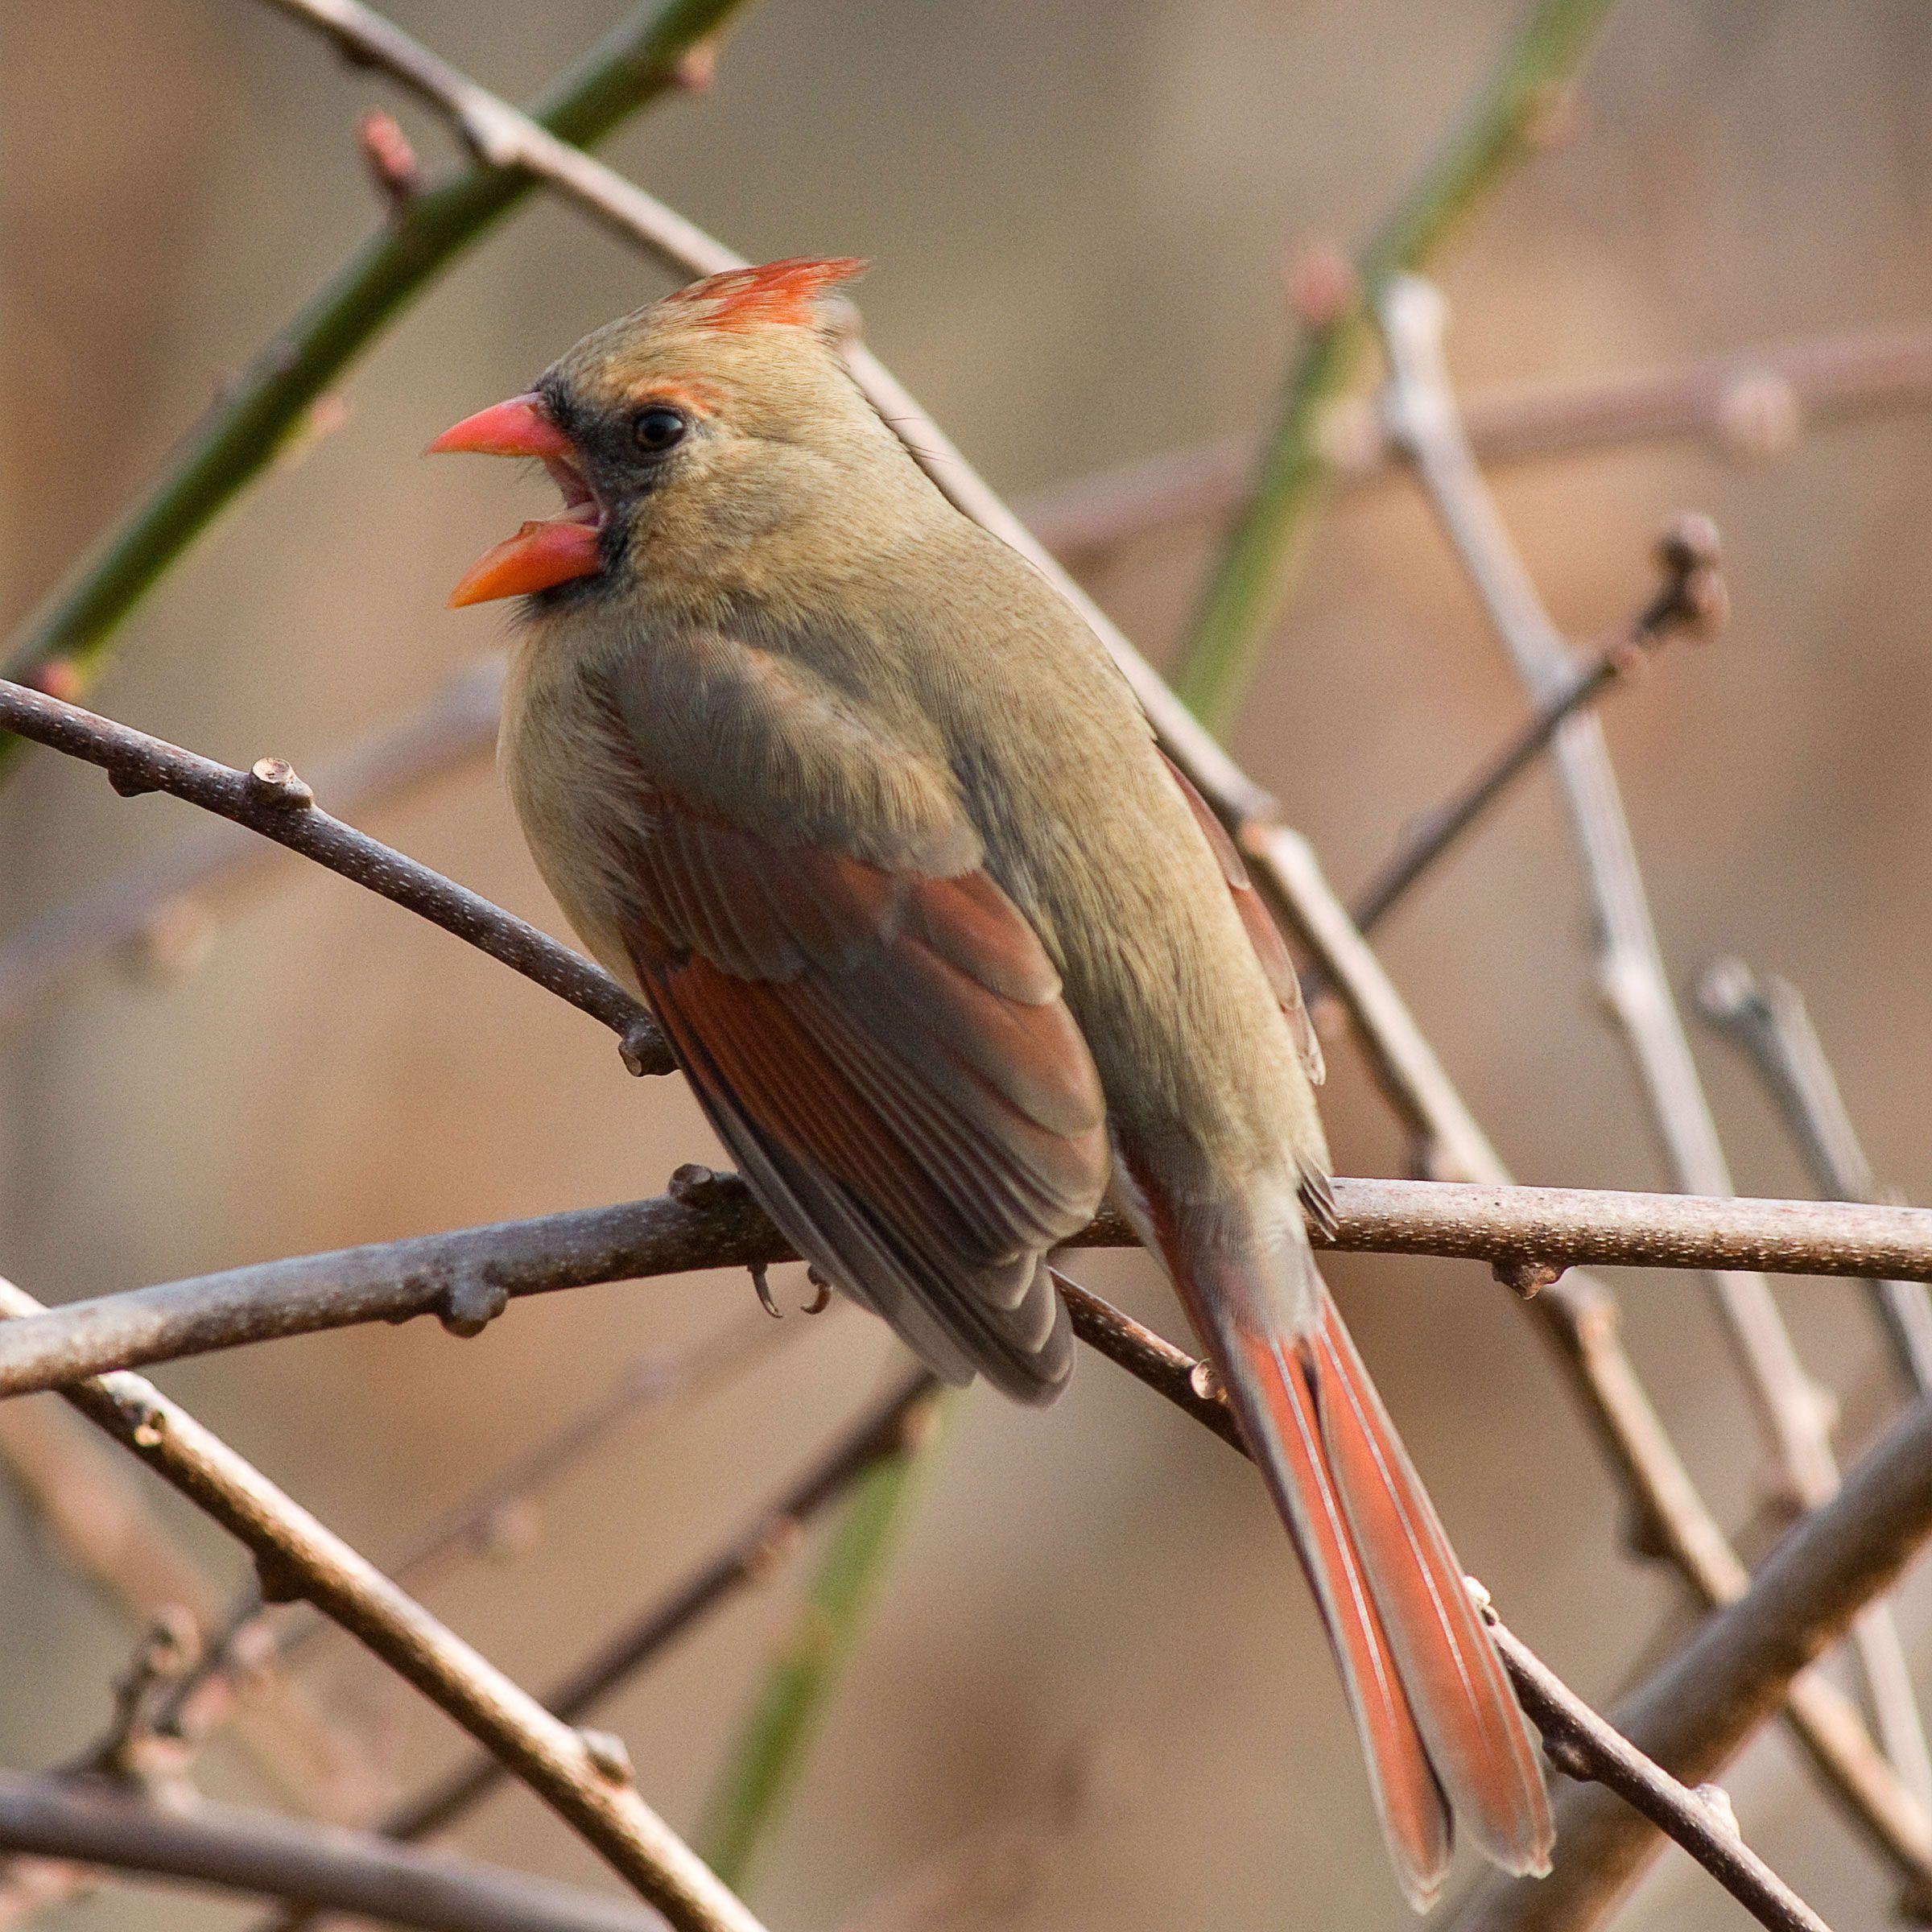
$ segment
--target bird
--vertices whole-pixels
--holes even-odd
[[[564,507],[490,549],[460,580],[452,605],[519,598],[499,741],[504,782],[540,874],[584,943],[655,1015],[706,1117],[777,1227],[825,1279],[884,1320],[946,1382],[986,1381],[1024,1403],[1050,1402],[1070,1377],[1073,1339],[1047,1259],[1111,1197],[1170,1275],[1307,1575],[1348,1695],[1397,1884],[1418,1912],[1438,1895],[1458,1827],[1505,1871],[1546,1872],[1554,1834],[1538,1748],[1442,1525],[1318,1273],[1309,1228],[1332,1224],[1329,1155],[1315,1098],[1321,1059],[1288,952],[1220,823],[1162,751],[1124,678],[1091,628],[1030,563],[953,507],[859,387],[845,361],[858,259],[794,258],[708,276],[590,332],[524,391],[446,430],[429,450],[537,459],[561,491]]]

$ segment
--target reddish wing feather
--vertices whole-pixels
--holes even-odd
[[[1039,1257],[1091,1217],[1109,1167],[1098,1079],[1037,935],[984,872],[949,879],[892,874],[840,852],[775,843],[707,818],[658,793],[633,859],[644,902],[627,935],[642,980],[713,1122],[786,1232],[839,1285],[889,1320],[927,1360],[956,1380],[976,1369],[1010,1392],[1040,1400],[1063,1381],[1071,1359],[1064,1319]]]
[[[1165,763],[1193,811],[1224,873],[1245,930],[1294,1034],[1311,1083],[1319,1086],[1324,1079],[1325,1069],[1321,1046],[1305,1007],[1293,958],[1275,923],[1253,886],[1242,857],[1226,830],[1184,773],[1162,753]]]

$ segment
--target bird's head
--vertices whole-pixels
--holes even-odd
[[[861,261],[790,259],[714,275],[592,332],[553,364],[530,390],[466,418],[429,444],[429,453],[469,452],[539,459],[564,493],[564,509],[547,519],[532,521],[481,557],[452,592],[452,606],[519,595],[540,596],[546,605],[625,594],[654,571],[692,572],[780,530],[841,482],[877,466],[882,449],[897,444],[849,378],[839,351],[852,319],[832,291],[864,269]]]

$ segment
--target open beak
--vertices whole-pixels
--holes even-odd
[[[428,445],[425,453],[472,453],[539,459],[557,484],[564,498],[563,510],[550,518],[526,522],[515,535],[485,553],[458,582],[448,600],[452,608],[538,592],[579,577],[596,574],[603,568],[599,542],[603,524],[603,508],[582,475],[574,445],[545,412],[539,396],[530,392],[477,412],[446,431]]]

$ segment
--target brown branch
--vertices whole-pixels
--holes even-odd
[[[588,964],[497,909],[316,810],[286,769],[264,760],[267,778],[239,774],[38,692],[0,682],[0,723],[110,770],[127,790],[165,789],[309,855],[458,933],[625,1034],[634,1071],[668,1065],[658,1035],[640,1030],[635,1003]],[[1306,840],[1265,817],[1244,819],[1208,767],[1197,774],[1235,825],[1264,891],[1315,954],[1360,1032],[1372,1071],[1451,1169],[1505,1179],[1506,1173],[1324,877]],[[1536,1298],[1550,1331],[1586,1397],[1607,1446],[1666,1550],[1711,1602],[1740,1591],[1745,1574],[1698,1496],[1616,1338],[1605,1290],[1573,1280]],[[1808,1680],[1794,1695],[1794,1719],[1807,1747],[1849,1804],[1909,1876],[1932,1876],[1932,1827],[1869,1745],[1850,1705],[1823,1680]],[[448,1308],[460,1324],[494,1312],[494,1286],[469,1282]],[[1261,795],[1242,781],[1242,800]]]
[[[799,1531],[852,1486],[877,1461],[901,1447],[936,1386],[934,1378],[920,1369],[907,1374],[815,1457],[804,1472],[765,1505],[716,1552],[544,1694],[545,1707],[559,1719],[573,1723],[655,1658],[703,1618],[769,1577],[795,1545]],[[503,1778],[506,1769],[494,1756],[479,1754],[396,1807],[376,1827],[386,1839],[418,1841],[442,1831],[475,1807]],[[284,1932],[308,1922],[302,1915],[276,1922]]]
[[[164,1808],[101,1785],[0,1771],[0,1848],[11,1853],[72,1860],[225,1893],[284,1899],[431,1932],[659,1932],[661,1920],[628,1903],[430,1852],[398,1847],[371,1835],[254,1814],[198,1802],[188,1810]]]
[[[1566,722],[1630,679],[1658,645],[1680,632],[1707,637],[1724,622],[1728,599],[1717,567],[1717,534],[1706,518],[1685,516],[1676,520],[1659,540],[1657,556],[1664,580],[1641,611],[1546,697],[1508,743],[1447,800],[1418,819],[1356,898],[1351,913],[1361,933],[1369,935],[1412,888],[1549,748]]]
[[[34,999],[60,977],[95,953],[115,947],[138,947],[165,963],[192,949],[213,903],[230,900],[276,868],[277,849],[240,824],[208,825],[159,858],[145,862],[32,922],[0,944],[0,1031],[21,1019]],[[389,808],[428,790],[460,769],[490,754],[495,743],[503,668],[493,658],[472,667],[450,683],[423,708],[328,762],[315,784],[339,813]]]
[[[143,1629],[175,1608],[185,1609],[201,1632],[217,1628],[221,1604],[217,1587],[159,1520],[118,1462],[103,1452],[90,1433],[56,1403],[0,1404],[0,1451],[8,1476],[66,1561],[131,1622]],[[316,1710],[298,1686],[265,1683],[242,1718],[241,1736],[252,1757],[291,1800],[333,1816],[364,1808],[381,1781],[356,1741]],[[0,1924],[10,1922],[0,1900]]]
[[[1708,1800],[1678,1785],[1633,1743],[1595,1712],[1511,1633],[1497,1624],[1498,1648],[1558,1766],[1601,1784],[1616,1799],[1605,1806],[1642,1832],[1645,1818],[1658,1823],[1764,1924],[1788,1932],[1826,1932],[1821,1923],[1714,1814]],[[1247,1451],[1224,1403],[1203,1374],[1203,1364],[1130,1319],[1110,1310],[1117,1345],[1104,1351],[1120,1365],[1245,1455]],[[1794,1677],[1828,1645],[1835,1632],[1821,1625],[1814,1640],[1787,1629],[1797,1655],[1757,1720],[1770,1713]],[[1850,1529],[1831,1538],[1831,1548],[1860,1574],[1847,1589],[1861,1588],[1875,1559],[1868,1536]],[[1901,1550],[1890,1574],[1932,1530],[1932,1463],[1920,1473],[1927,1498],[1924,1521],[1889,1525],[1889,1533]],[[1715,1623],[1738,1617],[1755,1629],[1777,1629],[1776,1617],[1759,1600],[1760,1584]],[[1576,1856],[1559,1816],[1557,1843],[1559,1875]],[[1096,1299],[1056,1275],[1075,1313]],[[1553,1880],[1516,1880],[1515,1891],[1539,1898]],[[1852,1492],[1850,1485],[1826,1513],[1836,1515]],[[1538,1921],[1538,1932],[1555,1932],[1561,1920]],[[1926,1431],[1932,1435],[1932,1404],[1922,1411]],[[1869,1593],[1885,1587],[1883,1578],[1869,1585]],[[1852,1480],[1860,1485],[1866,1471],[1863,1465]],[[1476,1932],[1457,1922],[1454,1932]],[[1882,1511],[1876,1534],[1886,1534]]]
[[[1558,782],[1567,803],[1595,922],[1599,985],[1633,1059],[1676,1186],[1701,1195],[1721,1197],[1734,1191],[1728,1162],[1671,989],[1601,718],[1587,712],[1574,716],[1559,730],[1552,751]],[[1392,424],[1410,452],[1428,497],[1530,696],[1548,699],[1574,669],[1571,650],[1554,627],[1489,493],[1461,426],[1443,350],[1447,311],[1438,291],[1419,277],[1394,278],[1382,295],[1381,315],[1391,373],[1387,408]],[[1761,1273],[1730,1265],[1706,1275],[1793,1497],[1813,1508],[1834,1492],[1839,1478],[1827,1401],[1803,1366],[1768,1282]],[[1860,1622],[1853,1637],[1888,1757],[1922,1808],[1932,1803],[1932,1763],[1901,1642],[1890,1615],[1880,1605]]]
[[[603,1395],[514,1460],[389,1567],[393,1580],[416,1593],[449,1572],[461,1559],[500,1547],[517,1534],[536,1495],[556,1484],[645,1412],[716,1385],[782,1343],[798,1327],[781,1328],[761,1314],[729,1326],[692,1346],[653,1352],[636,1360]],[[154,1711],[155,1731],[188,1744],[199,1744],[238,1703],[245,1720],[262,1684],[287,1682],[273,1670],[292,1665],[312,1639],[334,1627],[313,1614],[304,1619],[298,1606],[266,1602],[258,1587],[244,1592],[221,1618],[202,1658]],[[0,1421],[11,1411],[0,1404]]]
[[[1637,1063],[1678,1187],[1710,1195],[1732,1192],[1730,1176],[1673,999],[1600,720],[1589,713],[1571,718],[1553,747],[1558,778],[1569,805],[1596,923],[1600,982]],[[1460,427],[1442,352],[1447,311],[1437,291],[1416,276],[1392,281],[1381,309],[1390,366],[1389,413],[1448,537],[1533,698],[1546,699],[1567,683],[1574,667],[1569,648],[1554,630],[1497,514]],[[1823,1408],[1764,1282],[1735,1270],[1712,1275],[1712,1284],[1794,1495],[1810,1505],[1829,1494],[1835,1480]]]
[[[492,1751],[682,1932],[760,1932],[757,1922],[642,1800],[621,1759],[560,1723],[238,1455],[143,1379],[122,1372],[76,1384],[64,1391],[70,1402],[250,1548],[274,1594],[305,1597],[344,1626]],[[13,1283],[0,1282],[0,1315],[26,1319],[45,1311]]]
[[[1774,976],[1761,981],[1741,960],[1720,960],[1705,972],[1697,992],[1699,1006],[1707,1020],[1747,1055],[1778,1106],[1819,1189],[1835,1199],[1867,1199],[1883,1198],[1802,994],[1794,985]],[[1908,1386],[1918,1394],[1932,1393],[1932,1301],[1923,1284],[1873,1278],[1867,1283]]]
[[[516,1298],[614,1281],[638,1280],[709,1268],[746,1268],[798,1258],[736,1176],[706,1174],[704,1184],[645,1200],[276,1261],[64,1305],[0,1328],[0,1396],[58,1387],[91,1374],[349,1326],[436,1314],[457,1334],[474,1334]],[[1932,1279],[1932,1210],[1894,1206],[1348,1178],[1335,1182],[1335,1225],[1316,1242],[1341,1251],[1481,1260],[1501,1272],[1582,1264],[1694,1269],[1751,1265],[1797,1274],[1862,1278],[1877,1269],[1905,1278]],[[1077,1236],[1075,1245],[1131,1245],[1131,1230],[1108,1212]]]
[[[1472,452],[1486,469],[1659,443],[1699,441],[1730,457],[1761,459],[1792,449],[1806,430],[1932,404],[1932,330],[1852,334],[1739,350],[1676,366],[1477,391],[1462,407]],[[1239,507],[1252,484],[1259,439],[1243,435],[1136,460],[1036,493],[1018,506],[1039,539],[1066,560],[1085,562],[1136,539],[1187,522],[1222,518]],[[1375,402],[1348,398],[1330,409],[1322,436],[1337,485],[1355,489],[1388,481],[1404,466],[1402,448]]]
[[[1831,1648],[1862,1611],[1889,1589],[1932,1531],[1932,1402],[1920,1402],[1851,1471],[1835,1497],[1794,1528],[1765,1560],[1745,1597],[1707,1620],[1691,1642],[1612,1715],[1616,1727],[1638,1749],[1678,1778],[1693,1784],[1712,1777],[1773,1712],[1793,1680]],[[1604,1921],[1659,1848],[1656,1834],[1645,1819],[1603,1794],[1582,1790],[1566,1794],[1558,1807],[1557,1869],[1546,1880],[1485,1885],[1454,1922],[1454,1932],[1580,1932]]]
[[[431,921],[572,1004],[618,1034],[634,1071],[669,1071],[675,1063],[645,1009],[596,967],[526,923],[320,809],[311,789],[279,759],[262,758],[245,774],[25,687],[0,680],[0,728],[101,767],[124,796],[163,791],[299,853]]]
[[[1273,800],[1241,771],[1176,701],[1129,646],[957,458],[957,452],[863,351],[854,352],[854,371],[954,502],[1014,543],[1067,593],[1118,659],[1179,762],[1243,842],[1265,895],[1315,952],[1354,1020],[1372,1075],[1426,1143],[1437,1169],[1501,1183],[1508,1177],[1375,958],[1361,941],[1305,842],[1277,821]],[[1549,1331],[1575,1377],[1617,1468],[1676,1558],[1712,1601],[1737,1587],[1742,1572],[1673,1449],[1616,1336],[1607,1290],[1575,1280],[1538,1298]],[[1852,1803],[1908,1871],[1932,1855],[1932,1830],[1869,1749],[1848,1704],[1822,1682],[1804,1686],[1798,1721],[1808,1743]],[[553,171],[535,147],[525,147],[518,163],[687,274],[736,265],[737,257],[581,155]]]
[[[1476,392],[1461,407],[1472,450],[1486,468],[1677,439],[1705,440],[1728,453],[1761,457],[1792,447],[1802,431],[1932,402],[1932,331],[1831,337],[1735,352],[1673,368]],[[1247,435],[1139,460],[1034,493],[1014,506],[1043,547],[1071,564],[1180,522],[1221,516],[1238,506],[1252,477],[1257,441]],[[68,907],[56,908],[0,947],[0,1027],[16,1020],[24,1003],[92,952],[155,933],[186,898],[225,886],[227,875],[258,869],[261,849],[231,836],[202,840],[114,881]],[[317,786],[346,811],[373,807],[436,782],[486,757],[495,741],[495,712],[473,709],[460,681],[404,725],[383,733],[323,773]],[[1345,487],[1385,481],[1401,468],[1401,453],[1373,403],[1351,398],[1330,416],[1335,477]],[[351,778],[357,767],[374,768],[366,794]],[[475,675],[494,687],[495,667]]]
[[[1743,1842],[1728,1797],[1710,1785],[1690,1790],[1652,1761],[1578,1698],[1510,1631],[1492,1620],[1491,1629],[1528,1715],[1542,1732],[1546,1752],[1572,1776],[1599,1785],[1678,1843],[1762,1924],[1777,1932],[1830,1932],[1822,1919]],[[1567,1862],[1569,1852],[1559,1843],[1558,1857]]]

